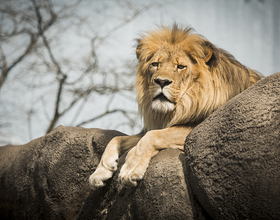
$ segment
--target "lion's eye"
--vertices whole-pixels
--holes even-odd
[[[177,65],[177,68],[180,69],[185,69],[187,67],[183,65]]]
[[[157,62],[153,62],[151,65],[155,67],[158,67],[159,65],[159,63]]]

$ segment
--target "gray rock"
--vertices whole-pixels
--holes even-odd
[[[187,173],[191,188],[201,204],[214,219],[280,219],[280,73],[277,73],[262,80],[233,99],[216,111],[195,129],[191,133],[187,138],[185,146],[186,159],[187,163]]]
[[[0,148],[0,219],[111,219],[254,219],[279,219],[280,212],[280,82],[280,72],[266,78],[236,97],[212,114],[208,119],[193,130],[186,140],[185,153],[175,149],[161,150],[151,161],[144,177],[137,187],[125,188],[119,185],[117,178],[119,170],[124,161],[126,154],[119,159],[120,166],[113,178],[108,180],[105,187],[95,191],[90,190],[88,182],[89,177],[96,167],[107,144],[115,136],[124,134],[116,131],[66,127],[59,127],[47,135],[22,146],[9,146]]]
[[[96,129],[75,128],[59,126],[59,127],[47,135],[22,146],[12,146],[0,147],[0,219],[36,219],[40,220],[49,219],[76,219],[90,191],[88,182],[88,178],[97,165],[105,147],[112,137],[123,134],[119,132]]]
[[[167,149],[159,152],[156,156],[152,158],[144,178],[137,187],[127,188],[121,187],[117,180],[119,169],[112,179],[108,181],[106,187],[91,192],[86,202],[85,203],[78,219],[80,220],[105,219],[120,219],[124,220],[131,219],[139,219],[148,220],[159,219],[163,220],[182,219],[206,219],[208,216],[201,207],[188,189],[184,174],[185,170],[184,164],[186,164],[184,154],[182,151],[175,149]],[[123,155],[120,160],[120,168],[123,163],[126,155]]]
[[[75,128],[60,126],[49,134],[22,146],[8,146],[0,148],[0,219],[56,219],[158,219],[204,219],[207,215],[188,189],[185,179],[184,153],[175,149],[163,150],[153,158],[144,179],[136,188],[123,188],[117,181],[118,172],[108,181],[106,186],[96,191],[91,191],[88,182],[88,178],[96,167],[107,144],[116,135],[125,135],[119,132],[96,129]],[[124,161],[126,154],[120,158],[120,168]]]

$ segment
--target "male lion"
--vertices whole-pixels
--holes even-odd
[[[142,179],[150,160],[159,150],[169,148],[177,148],[183,150],[184,142],[186,137],[192,129],[223,104],[258,81],[260,77],[257,73],[238,62],[233,56],[223,49],[218,48],[201,35],[195,34],[191,28],[182,29],[175,24],[172,28],[162,27],[156,30],[148,32],[139,39],[136,54],[139,61],[137,72],[136,85],[139,111],[144,121],[144,127],[139,135],[115,137],[108,144],[97,168],[94,173],[90,176],[89,181],[92,189],[96,189],[105,185],[104,181],[112,177],[117,168],[117,162],[120,155],[129,150],[125,163],[120,170],[119,179],[124,186],[136,186],[138,180]]]

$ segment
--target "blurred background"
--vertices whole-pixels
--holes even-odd
[[[141,121],[137,113],[136,94],[133,86],[136,74],[135,41],[143,31],[151,30],[158,25],[171,25],[175,22],[183,26],[190,26],[217,46],[227,50],[246,66],[259,71],[266,77],[280,70],[280,0],[237,0],[233,1],[219,0],[112,0],[0,0],[0,145],[11,144],[22,144],[44,135],[59,125],[70,126],[81,126],[89,128],[115,129],[128,134],[134,134],[139,132],[142,126]]]

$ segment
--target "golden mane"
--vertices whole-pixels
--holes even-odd
[[[157,30],[146,33],[138,42],[136,53],[139,63],[137,71],[136,84],[139,111],[144,121],[144,128],[140,134],[129,136],[115,136],[108,144],[94,173],[90,176],[89,181],[92,189],[96,189],[106,185],[106,180],[112,177],[117,168],[119,156],[129,150],[126,156],[125,161],[119,172],[119,180],[122,185],[129,186],[136,186],[141,179],[143,179],[151,158],[163,149],[174,148],[184,150],[185,138],[197,124],[204,120],[210,114],[233,97],[240,93],[260,79],[255,72],[241,64],[229,53],[216,47],[203,37],[197,34],[190,28],[183,29],[174,24],[173,28],[162,27]]]
[[[160,129],[177,125],[185,125],[194,126],[201,122],[214,111],[235,96],[258,81],[260,77],[257,73],[241,64],[230,54],[226,51],[215,46],[201,35],[194,33],[193,29],[189,28],[184,29],[180,28],[175,24],[172,28],[162,27],[142,35],[138,42],[136,53],[139,62],[137,70],[136,86],[139,112],[144,120],[144,132],[155,129]],[[191,62],[191,64],[188,68],[188,74],[183,81],[177,75],[175,80],[181,80],[187,89],[184,91],[177,91],[183,93],[172,112],[165,113],[156,111],[151,108],[152,101],[149,85],[149,69],[150,61],[158,50],[163,49],[171,53],[175,51],[182,50]]]

